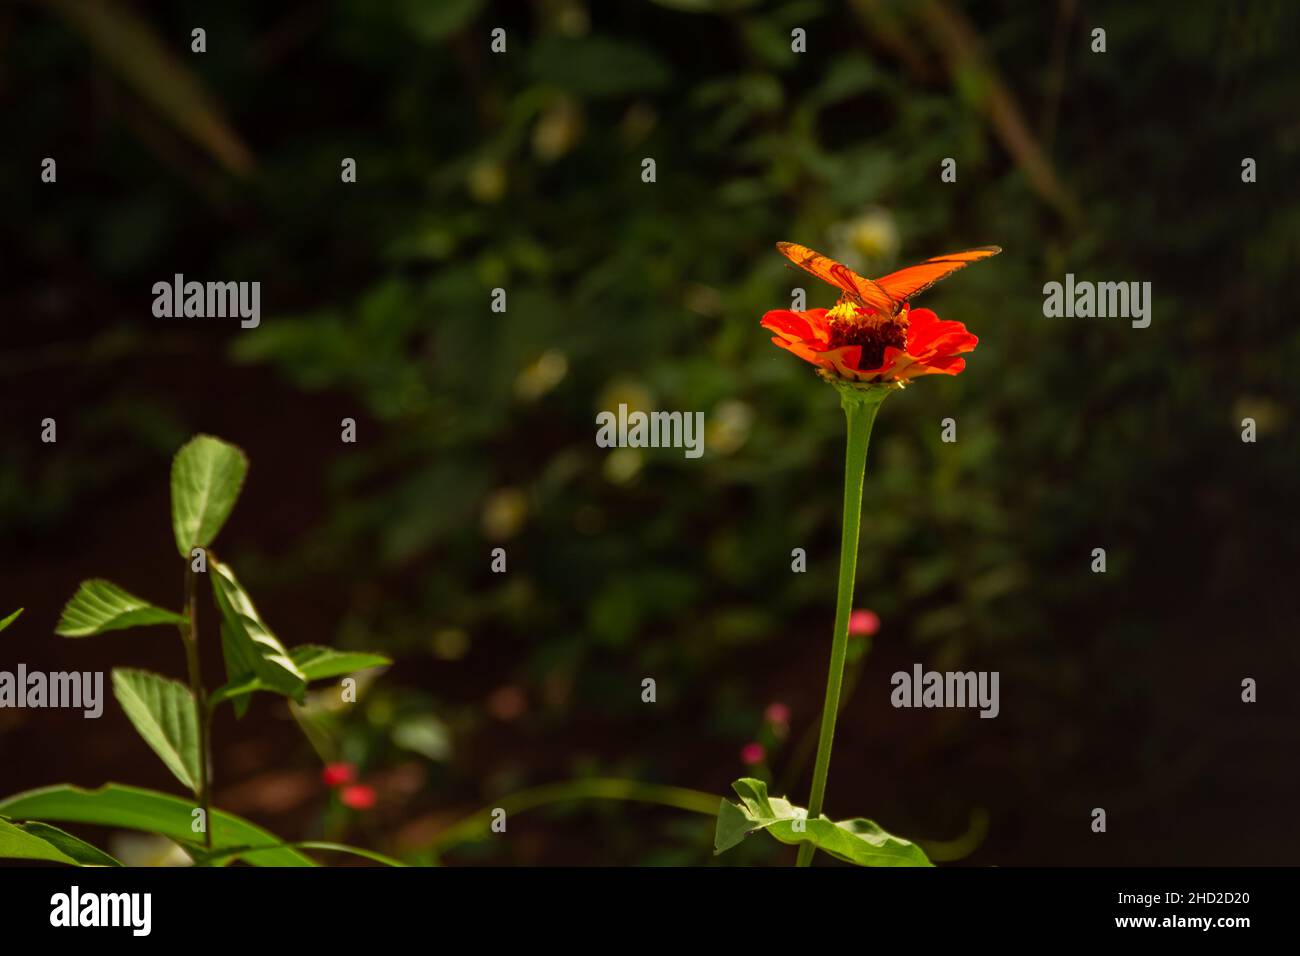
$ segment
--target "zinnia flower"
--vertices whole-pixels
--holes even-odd
[[[932,310],[906,305],[895,315],[883,314],[845,299],[831,309],[819,308],[806,311],[774,310],[765,313],[761,325],[776,334],[771,341],[820,368],[824,377],[866,383],[902,382],[926,374],[958,375],[966,366],[961,354],[974,350],[979,340],[958,321],[941,321]]]

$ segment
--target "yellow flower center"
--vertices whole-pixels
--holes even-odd
[[[886,347],[904,349],[906,345],[907,318],[905,309],[897,315],[884,316],[858,305],[847,299],[843,299],[826,314],[829,330],[829,344],[833,347],[860,345],[862,349],[859,367],[865,370],[875,368],[882,364]]]

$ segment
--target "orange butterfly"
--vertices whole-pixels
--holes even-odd
[[[842,264],[805,246],[787,242],[777,242],[776,249],[793,263],[814,276],[841,289],[844,297],[860,306],[869,307],[882,314],[896,315],[910,298],[928,289],[936,283],[973,262],[996,255],[1002,251],[999,246],[984,246],[947,255],[934,257],[875,280],[868,279],[855,273]]]

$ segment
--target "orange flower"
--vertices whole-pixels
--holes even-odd
[[[807,311],[769,310],[760,324],[776,334],[771,341],[822,369],[823,377],[866,383],[893,383],[928,374],[956,375],[966,367],[961,354],[973,351],[979,340],[959,321],[941,321],[932,310],[905,305],[892,316],[844,299],[831,309],[818,308]]]

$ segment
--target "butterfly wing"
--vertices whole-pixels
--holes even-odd
[[[868,306],[884,313],[894,313],[897,303],[893,297],[877,283],[855,273],[842,264],[805,246],[786,242],[777,242],[777,250],[790,261],[813,276],[838,288],[857,303]]]
[[[926,290],[938,282],[969,264],[1001,253],[1001,247],[987,246],[932,258],[875,280],[875,285],[885,291],[887,295],[900,304]]]

